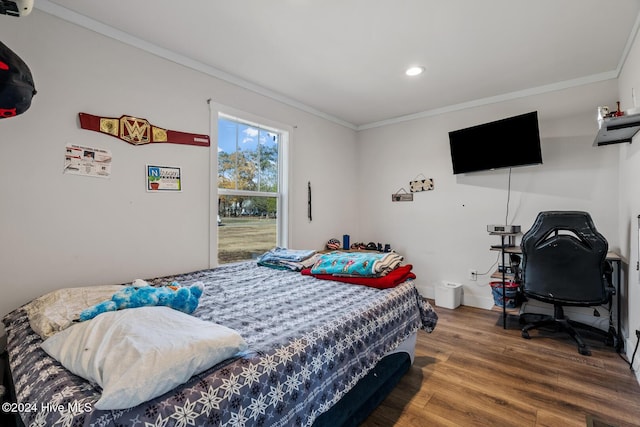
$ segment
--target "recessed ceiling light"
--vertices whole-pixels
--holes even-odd
[[[405,71],[405,74],[408,76],[416,76],[422,74],[425,70],[426,69],[422,66],[412,66]]]

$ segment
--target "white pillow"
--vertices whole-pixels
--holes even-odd
[[[183,383],[193,376],[207,369],[247,348],[245,341],[237,332],[226,327],[202,320],[170,308],[153,306],[104,313],[89,321],[76,324],[42,342],[42,348],[70,371],[103,387],[102,396],[95,405],[95,409],[106,410],[126,409],[157,397]]]
[[[74,320],[78,319],[80,312],[87,308],[103,301],[111,299],[114,293],[124,287],[120,285],[105,285],[103,286],[96,286],[72,288],[65,288],[50,292],[34,300],[25,306],[31,327],[43,340],[70,326]]]

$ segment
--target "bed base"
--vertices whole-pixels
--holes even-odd
[[[314,421],[313,427],[355,427],[361,424],[380,404],[387,397],[414,362],[417,337],[416,331],[402,341],[394,351],[387,353],[367,375],[358,381],[358,383],[333,406]]]
[[[313,423],[313,427],[356,427],[362,423],[390,393],[408,370],[412,364],[412,354],[401,351],[386,356],[344,396],[330,409],[318,417]],[[6,354],[1,356],[5,363],[3,375],[0,375],[2,382],[6,389],[6,394],[1,401],[16,402],[15,392]],[[0,425],[10,427],[26,427],[18,413],[8,413],[0,412]]]
[[[5,388],[4,392],[4,396],[0,396],[0,402],[10,402],[15,403],[16,401],[15,390],[11,374],[8,357],[8,353],[6,352],[0,354],[0,384]],[[25,427],[18,413],[10,413],[0,410],[0,426],[15,427]]]
[[[393,389],[411,366],[411,356],[403,351],[386,356],[364,377],[357,383],[355,387],[341,398],[338,403],[317,418],[313,423],[313,427],[355,427],[359,425],[377,408]]]
[[[355,427],[361,424],[380,404],[390,393],[408,370],[412,364],[412,354],[401,351],[386,356],[344,396],[330,409],[318,417],[313,423],[313,427]],[[16,402],[15,392],[9,369],[6,353],[2,356],[7,362],[4,367],[3,385],[6,387],[7,393],[4,397],[4,401]],[[26,427],[18,413],[8,413],[0,412],[0,425],[10,427]]]
[[[402,342],[395,351],[384,356],[375,367],[332,407],[326,412],[320,415],[313,423],[313,427],[357,427],[374,411],[391,392],[413,363],[417,333],[414,333]],[[0,382],[6,389],[4,397],[0,396],[0,401],[16,402],[16,396],[8,359],[8,355],[6,352],[0,355]],[[18,413],[5,413],[0,410],[0,426],[15,427],[26,427]]]

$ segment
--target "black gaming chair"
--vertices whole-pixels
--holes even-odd
[[[563,306],[597,306],[611,302],[611,296],[615,293],[615,289],[607,279],[611,274],[611,266],[605,261],[608,249],[607,240],[597,231],[589,214],[585,212],[571,211],[549,211],[539,213],[531,229],[524,234],[521,242],[522,254],[522,289],[525,296],[554,305],[554,314],[525,325],[522,330],[522,337],[530,339],[529,330],[543,326],[553,326],[568,333],[577,343],[579,354],[590,355],[590,351],[574,327],[590,327],[568,319],[564,315]],[[521,316],[521,322],[525,324],[529,314]],[[604,334],[609,342],[612,328]]]

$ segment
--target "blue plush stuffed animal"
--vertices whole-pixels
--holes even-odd
[[[149,286],[145,281],[138,279],[134,282],[134,286],[128,286],[116,292],[110,300],[104,301],[86,309],[80,313],[79,320],[84,321],[89,320],[104,312],[113,311],[129,308],[134,308],[146,306],[165,306],[190,314],[196,309],[200,298],[204,290],[204,286],[202,282],[197,282],[188,287],[182,287],[176,282],[172,282],[170,286],[156,287]]]

